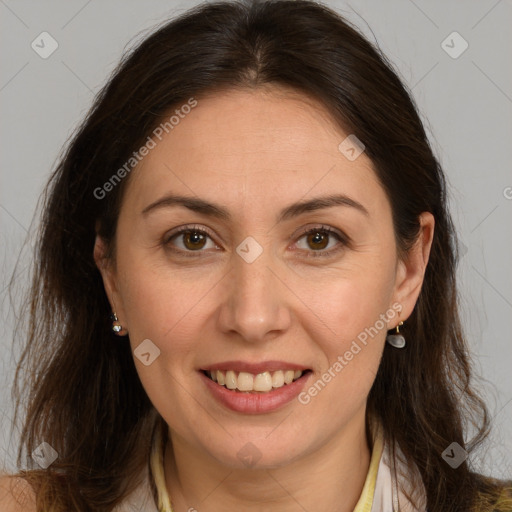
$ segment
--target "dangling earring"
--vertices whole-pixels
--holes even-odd
[[[117,316],[115,312],[113,312],[111,316],[112,324],[112,331],[118,335],[122,336],[128,333],[125,332],[123,334],[123,328],[121,324],[120,324]]]
[[[400,349],[405,347],[406,343],[404,336],[400,334],[399,327],[403,325],[403,321],[401,321],[397,324],[395,332],[392,334],[388,334],[386,337],[386,341],[387,343],[395,348],[400,348]]]

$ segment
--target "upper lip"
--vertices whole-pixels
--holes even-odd
[[[309,369],[303,365],[282,361],[271,360],[273,361],[265,361],[257,363],[253,363],[242,361],[229,361],[213,364],[200,368],[205,371],[213,371],[217,370],[226,371],[230,370],[238,372],[246,372],[254,374],[262,373],[267,371],[271,372],[281,370],[298,370],[305,371]]]

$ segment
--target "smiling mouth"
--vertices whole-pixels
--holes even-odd
[[[254,374],[247,372],[238,372],[230,370],[225,371],[217,370],[208,371],[202,370],[203,374],[219,385],[235,392],[248,393],[268,393],[281,388],[296,381],[305,375],[311,372],[311,370],[289,370],[267,371],[262,373]]]

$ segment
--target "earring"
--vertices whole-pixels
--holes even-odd
[[[117,334],[117,335],[122,336],[121,332],[123,329],[122,325],[120,324],[117,316],[115,312],[113,312],[111,316],[112,324],[112,331]]]
[[[406,343],[404,336],[400,334],[399,327],[403,325],[402,321],[399,322],[396,327],[396,331],[392,334],[388,334],[386,337],[386,341],[387,343],[395,348],[400,348],[400,349],[405,347]]]

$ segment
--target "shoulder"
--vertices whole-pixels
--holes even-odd
[[[482,478],[483,485],[480,492],[481,502],[484,505],[477,509],[478,512],[512,512],[512,480],[505,481],[487,477]]]
[[[0,510],[3,512],[36,512],[36,499],[35,494],[30,484],[22,477],[0,474]]]
[[[495,512],[508,512],[512,511],[512,481],[502,482],[504,481],[500,482],[501,491],[499,495],[498,499],[495,505]]]

